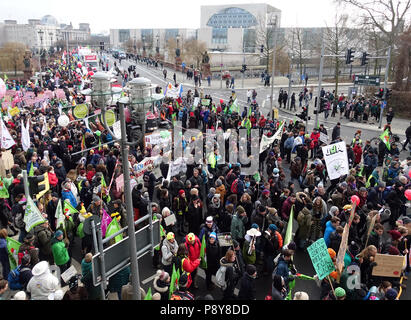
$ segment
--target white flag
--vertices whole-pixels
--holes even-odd
[[[42,128],[41,133],[43,136],[46,135],[47,131],[47,124],[45,116],[43,119],[43,124]]]
[[[25,152],[29,149],[30,145],[30,136],[28,126],[29,124],[28,119],[27,123],[27,127],[24,126],[24,124],[23,120],[21,120],[21,124],[22,128],[21,127],[22,141],[22,145],[23,149]]]
[[[56,226],[56,228],[59,228],[60,225],[62,225],[64,230],[65,228],[65,217],[63,213],[63,207],[62,209],[61,199],[59,199],[55,214],[55,218],[57,219]]]
[[[1,133],[0,131],[1,137],[1,148],[8,149],[12,147],[12,146],[16,144],[14,140],[11,136],[5,124],[4,125],[4,121],[1,120],[2,123],[1,128]]]
[[[45,222],[46,221],[45,219],[33,201],[30,196],[28,196],[27,201],[24,218],[23,220],[25,223],[25,228],[27,232],[30,232],[32,228]]]

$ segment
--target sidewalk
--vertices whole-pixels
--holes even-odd
[[[324,113],[320,113],[318,116],[319,123],[330,124],[334,126],[339,122],[340,122],[342,126],[365,130],[374,131],[378,133],[378,137],[382,132],[384,127],[387,122],[385,117],[383,117],[382,128],[378,129],[379,123],[370,118],[368,123],[357,122],[348,120],[344,117],[340,120],[340,114],[336,114],[336,117],[331,117],[331,111],[330,115],[326,121],[324,117]],[[410,120],[406,119],[396,118],[394,117],[391,126],[392,133],[405,137],[405,131],[410,124]],[[309,117],[311,117],[311,120],[315,122],[314,105],[314,100],[310,103],[309,110]],[[301,108],[297,107],[297,111],[293,111],[282,108],[279,111],[295,116],[296,113],[300,113],[302,112]]]

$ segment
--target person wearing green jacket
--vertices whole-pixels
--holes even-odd
[[[60,268],[60,272],[63,273],[70,267],[71,263],[71,259],[67,250],[65,242],[63,241],[64,235],[63,237],[63,233],[61,230],[57,230],[54,235],[54,236],[51,241],[51,244],[52,252],[55,264]]]
[[[101,284],[97,286],[93,286],[92,269],[92,255],[91,253],[87,253],[83,259],[81,263],[81,281],[84,285],[88,293],[88,300],[100,300],[102,299],[101,290]]]
[[[248,221],[248,219],[247,214],[245,210],[242,206],[238,206],[236,210],[236,214],[234,215],[233,216],[231,223],[231,236],[232,238],[240,243],[241,247],[244,242],[245,230],[245,226]]]

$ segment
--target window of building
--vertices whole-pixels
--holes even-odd
[[[240,8],[232,7],[223,10],[213,15],[208,21],[207,26],[218,28],[248,28],[257,25],[257,19],[249,12]]]
[[[212,35],[212,43],[219,44],[226,44],[227,42],[227,28],[213,28]]]
[[[120,29],[119,32],[119,39],[120,43],[122,43],[128,41],[130,38],[130,30],[126,29]]]

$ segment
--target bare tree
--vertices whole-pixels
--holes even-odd
[[[3,45],[0,49],[0,69],[5,71],[9,71],[13,70],[16,76],[19,69],[20,71],[24,69],[24,63],[23,63],[26,50],[28,50],[27,46],[21,43],[16,43],[7,43]]]
[[[206,43],[199,41],[195,39],[192,39],[185,42],[183,47],[184,49],[184,56],[186,64],[190,65],[192,64],[196,66],[196,68],[200,68],[202,60],[202,54],[207,50],[207,46]]]
[[[364,19],[365,23],[372,25],[383,34],[381,38],[387,46],[391,46],[392,49],[391,54],[390,76],[392,76],[392,67],[396,53],[394,45],[395,45],[399,35],[404,30],[406,18],[411,8],[411,0],[336,0],[334,1],[340,4],[346,4],[360,10],[359,13]]]
[[[399,38],[399,54],[394,67],[395,71],[395,84],[393,88],[400,91],[410,91],[411,75],[411,27],[409,27],[408,30],[403,33]],[[404,87],[403,83],[405,78],[406,83]]]

